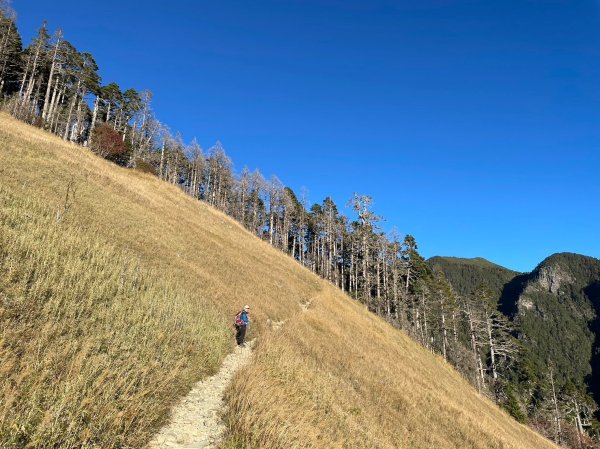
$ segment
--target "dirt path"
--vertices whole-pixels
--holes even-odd
[[[225,427],[220,418],[220,413],[224,406],[223,397],[224,390],[237,370],[249,361],[251,354],[251,343],[244,348],[238,348],[226,357],[219,372],[213,376],[197,383],[186,397],[172,409],[170,423],[161,430],[148,445],[149,449],[179,448],[184,449],[213,449],[224,434]]]

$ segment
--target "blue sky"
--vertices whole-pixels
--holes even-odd
[[[353,212],[343,208],[354,191],[374,197],[374,210],[385,217],[384,229],[414,234],[424,256],[482,257],[518,271],[528,271],[551,253],[569,251],[600,257],[600,0],[406,1],[181,1],[159,2],[106,0],[102,2],[13,0],[20,32],[27,44],[45,18],[51,30],[61,27],[67,39],[80,50],[95,55],[104,83],[116,82],[123,88],[150,89],[154,94],[153,106],[159,119],[189,141],[195,136],[205,149],[220,139],[239,172],[243,167],[258,168],[267,178],[274,174],[295,191],[307,188],[311,202],[320,202],[329,194],[347,216]]]

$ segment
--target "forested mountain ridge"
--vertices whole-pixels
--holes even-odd
[[[597,354],[600,349],[600,339],[598,321],[598,313],[600,309],[600,260],[591,257],[570,253],[559,253],[549,257],[539,264],[530,274],[522,276],[514,280],[513,285],[507,287],[501,298],[502,308],[510,312],[520,339],[527,350],[527,357],[537,372],[547,371],[550,363],[554,369],[554,380],[561,388],[571,383],[582,389],[590,388],[598,400],[600,377]]]
[[[433,269],[442,270],[455,291],[460,295],[472,296],[476,299],[481,288],[489,289],[499,310],[510,325],[512,334],[518,339],[520,350],[514,361],[513,372],[506,376],[511,393],[519,404],[514,412],[528,413],[530,421],[538,421],[540,430],[549,434],[556,433],[558,429],[553,430],[536,417],[536,410],[556,408],[558,414],[570,414],[579,427],[592,426],[592,416],[598,405],[593,399],[598,400],[600,391],[600,328],[598,316],[600,309],[600,259],[572,253],[557,253],[546,258],[530,273],[520,274],[480,259],[466,259],[434,257],[427,261]],[[575,416],[571,409],[576,409],[581,412]],[[554,390],[554,394],[548,395],[549,390]]]
[[[480,257],[470,259],[464,258],[435,256],[427,260],[428,264],[434,269],[439,269],[443,271],[447,279],[458,294],[463,295],[472,295],[480,286],[485,285],[497,292],[501,292],[504,285],[515,277],[517,273]]]
[[[514,280],[513,291],[502,294],[502,308],[515,314],[523,313],[528,310],[538,309],[538,304],[532,299],[527,297],[539,293],[548,293],[565,298],[569,297],[575,301],[581,299],[581,293],[586,296],[586,289],[600,279],[600,260],[592,257],[573,253],[555,253],[544,260],[530,273],[526,273]]]

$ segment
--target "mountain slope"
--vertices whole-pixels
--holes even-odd
[[[0,447],[81,447],[82,443],[104,447],[141,447],[167,418],[169,408],[197,380],[216,371],[226,353],[232,349],[231,318],[246,302],[253,306],[256,323],[253,330],[258,333],[267,317],[277,320],[301,310],[297,303],[318,290],[320,281],[279,252],[264,244],[224,215],[184,195],[177,188],[148,175],[120,168],[81,149],[1,114],[0,119],[0,355]]]
[[[475,258],[469,259],[465,258],[447,257],[436,256],[428,259],[428,263],[432,268],[441,270],[457,293],[464,296],[473,294],[475,290],[484,285],[488,287],[499,296],[505,284],[512,280],[518,273],[488,261],[482,258]]]
[[[575,416],[568,407],[570,403],[576,402],[578,409],[586,409],[584,420],[589,420],[598,406],[600,394],[600,260],[591,257],[569,253],[559,253],[546,258],[530,273],[515,273],[481,259],[466,259],[433,257],[428,262],[431,267],[442,271],[454,289],[465,298],[470,296],[479,286],[484,285],[491,289],[493,301],[510,321],[513,334],[518,336],[520,349],[513,368],[503,375],[514,397],[513,408],[517,416],[527,410],[529,420],[547,435],[554,435],[554,430],[547,410],[555,388],[560,408],[567,422]],[[596,425],[595,420],[590,420],[591,427]],[[577,437],[571,443],[577,445]]]
[[[248,447],[461,448],[549,448],[555,446],[511,419],[488,400],[479,396],[450,366],[281,253],[250,234],[226,216],[184,195],[176,188],[144,174],[122,169],[45,133],[0,114],[0,318],[4,331],[0,339],[1,368],[0,447],[142,447],[166,419],[168,409],[195,381],[215,371],[232,344],[231,317],[242,304],[251,303],[254,320],[252,331],[258,338],[255,360],[235,378],[228,392],[231,444],[244,444]],[[270,331],[267,320],[285,321],[280,331]]]
[[[600,369],[597,353],[599,332],[598,313],[600,309],[600,260],[591,257],[568,253],[559,253],[549,257],[539,264],[532,273],[515,278],[504,290],[501,301],[503,308],[511,313],[518,327],[521,338],[528,349],[528,357],[538,373],[546,373],[549,360],[553,364],[558,384],[562,386],[570,382],[583,386],[587,382],[594,392],[599,393]]]

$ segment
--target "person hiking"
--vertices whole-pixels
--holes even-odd
[[[243,309],[237,314],[235,318],[236,338],[237,345],[243,347],[245,346],[245,339],[247,327],[250,322],[249,315],[250,305],[245,305]]]

